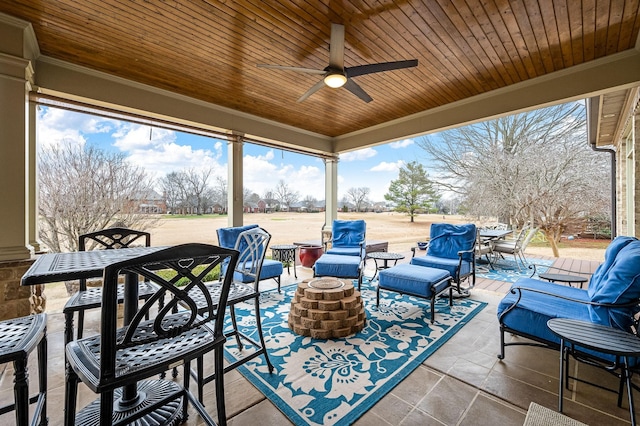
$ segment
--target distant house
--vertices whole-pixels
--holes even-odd
[[[220,204],[216,203],[209,208],[209,213],[216,214],[221,214],[225,212],[225,207]]]
[[[126,201],[122,209],[129,213],[156,214],[165,214],[167,211],[167,206],[165,198],[155,191],[153,189],[135,194],[134,196]]]
[[[260,211],[258,203],[249,202],[245,202],[243,206],[243,212],[246,213],[259,213]]]
[[[273,212],[279,210],[280,206],[279,202],[277,200],[273,199],[260,199],[257,204],[260,212],[267,213]]]

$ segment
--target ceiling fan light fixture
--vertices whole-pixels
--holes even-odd
[[[328,86],[332,88],[339,88],[343,86],[347,82],[347,78],[344,74],[340,73],[330,73],[324,77],[324,83]]]

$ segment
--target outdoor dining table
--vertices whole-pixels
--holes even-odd
[[[502,239],[506,236],[513,233],[513,230],[507,230],[487,229],[480,229],[479,234],[480,238],[486,240],[497,240]]]
[[[21,285],[26,286],[81,279],[97,278],[102,276],[104,268],[115,263],[162,250],[167,247],[135,247],[109,250],[101,250],[60,253],[52,253],[44,254],[37,258],[21,279]],[[127,274],[125,278],[124,309],[124,320],[125,324],[129,323],[136,313],[138,308],[138,279],[136,275]],[[138,394],[137,384],[123,387],[119,406],[131,410],[135,410],[145,404],[144,398],[138,397],[145,394]]]

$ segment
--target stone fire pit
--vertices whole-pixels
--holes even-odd
[[[289,328],[297,334],[320,339],[340,338],[354,334],[362,330],[366,324],[366,314],[360,294],[350,282],[345,282],[336,278],[328,277],[306,279],[299,284],[292,302],[288,320]]]

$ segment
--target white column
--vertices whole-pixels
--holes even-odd
[[[27,179],[28,195],[28,237],[27,241],[34,252],[37,253],[43,252],[39,241],[38,212],[38,192],[37,169],[37,161],[36,157],[37,151],[37,115],[35,103],[29,103],[28,149],[27,155],[28,167]]]
[[[32,175],[35,179],[35,172],[31,174],[29,158],[29,133],[30,129],[28,94],[32,87],[34,73],[32,61],[40,55],[34,31],[30,23],[5,14],[0,13],[0,88],[0,222],[0,261],[7,261],[27,259],[31,257],[29,241],[29,216],[30,200],[29,179]]]
[[[333,220],[337,219],[338,195],[337,197],[338,183],[338,158],[324,159],[325,167],[325,224],[328,229],[331,229]]]
[[[243,139],[241,135],[234,135],[228,143],[228,226],[241,226],[243,223]]]
[[[31,254],[28,244],[27,228],[28,224],[28,202],[27,198],[28,190],[27,186],[28,172],[27,168],[28,130],[28,93],[29,85],[28,80],[32,75],[32,68],[29,60],[0,52],[0,130],[0,188],[0,217],[2,221],[2,230],[0,234],[0,260],[17,260],[30,258]]]

